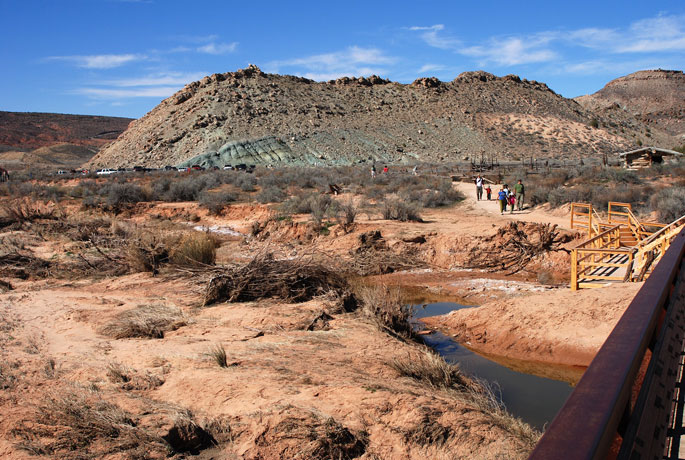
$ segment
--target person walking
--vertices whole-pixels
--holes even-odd
[[[504,183],[502,191],[503,190],[505,194],[504,211],[506,212],[509,199],[510,191],[508,187],[508,184],[505,184]]]
[[[519,179],[517,183],[514,187],[515,195],[516,193],[517,207],[520,212],[523,208],[523,204],[525,193],[525,188],[520,179]]]
[[[501,216],[503,213],[506,209],[506,205],[507,195],[505,191],[501,188],[499,192],[498,193],[498,199],[500,210]]]
[[[388,167],[386,164],[383,169],[383,173],[388,173]]]
[[[486,192],[488,202],[489,201],[491,200],[491,196],[492,190],[489,184],[488,184],[485,190]]]
[[[372,165],[371,172],[371,177],[374,178],[376,177],[376,169],[375,165],[376,164]]]
[[[476,185],[477,199],[479,202],[482,198],[483,192],[483,179],[480,174],[479,174],[475,180]]]
[[[514,209],[517,198],[515,194],[516,193],[511,193],[509,196],[510,214],[513,214]]]

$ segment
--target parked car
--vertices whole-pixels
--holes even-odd
[[[137,166],[137,165],[133,167],[133,171],[138,172],[145,172],[146,170],[147,169],[141,166]]]
[[[225,165],[223,168],[223,170],[232,170],[234,169],[232,165]]]
[[[175,167],[170,165],[166,165],[164,168],[164,170],[168,171],[172,170],[176,170],[176,168]]]
[[[192,170],[201,171],[205,170],[205,168],[201,166],[196,164],[197,165],[192,165],[191,168]]]
[[[117,173],[118,171],[114,169],[104,168],[106,169],[101,169],[97,171],[96,172],[97,175],[108,175]]]
[[[67,174],[67,171],[61,170],[59,170],[55,173],[58,175],[63,175]]]

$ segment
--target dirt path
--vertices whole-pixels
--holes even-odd
[[[467,197],[462,206],[470,207],[479,214],[483,214],[498,220],[515,220],[542,223],[547,223],[556,224],[559,228],[566,229],[570,229],[568,213],[565,209],[559,209],[551,213],[543,207],[537,207],[533,208],[528,204],[524,204],[524,210],[511,213],[507,211],[504,215],[497,214],[499,211],[499,205],[495,198],[501,186],[499,185],[492,185],[492,201],[485,199],[478,201],[476,197],[475,185],[467,182],[458,182],[453,185]],[[558,213],[563,215],[554,215]]]

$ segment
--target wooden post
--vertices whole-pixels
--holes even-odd
[[[571,290],[578,290],[578,277],[577,273],[578,269],[577,264],[577,250],[573,249],[571,252]]]

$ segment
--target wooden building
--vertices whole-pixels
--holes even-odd
[[[660,164],[669,161],[674,161],[685,156],[681,153],[676,151],[654,147],[643,147],[643,148],[621,153],[619,155],[625,168],[634,170],[651,167],[654,164]]]

